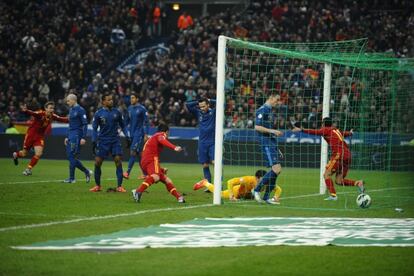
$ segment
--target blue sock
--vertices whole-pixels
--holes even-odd
[[[128,166],[127,174],[128,173],[129,175],[131,171],[136,160],[136,156],[131,155],[129,159]]]
[[[119,187],[122,186],[123,177],[123,173],[122,164],[121,165],[116,167],[117,182],[117,186]]]
[[[69,179],[74,180],[75,178],[75,173],[76,161],[73,156],[70,156],[68,157],[69,161]]]
[[[273,191],[276,185],[277,174],[272,171],[273,173],[273,174],[269,180],[269,182],[266,188],[263,198],[263,200],[268,200],[269,198],[270,193]]]
[[[95,166],[94,175],[96,185],[100,186],[101,185],[100,181],[101,177],[101,169],[100,165],[99,168],[96,164]]]
[[[76,168],[77,168],[82,171],[82,172],[87,173],[88,171],[84,166],[80,160],[76,159],[75,158],[76,163],[75,164]]]
[[[204,178],[207,179],[210,184],[211,182],[211,175],[209,167],[203,167],[203,170]]]
[[[264,185],[268,184],[272,177],[274,177],[274,175],[277,175],[272,171],[274,170],[271,170],[265,174],[262,179],[259,183],[255,188],[254,191],[259,192],[261,191]]]

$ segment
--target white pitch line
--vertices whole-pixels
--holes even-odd
[[[4,228],[0,228],[0,232],[5,232],[5,231],[25,229],[43,227],[54,225],[67,224],[80,222],[85,221],[90,221],[108,219],[120,217],[132,216],[137,215],[149,213],[180,210],[187,209],[193,209],[203,207],[209,207],[214,205],[212,204],[204,204],[202,205],[198,205],[185,207],[157,209],[146,210],[129,213],[123,213],[112,215],[103,216],[89,217],[63,221],[58,221],[45,223],[25,225],[8,227]],[[375,192],[391,190],[406,189],[413,189],[410,187],[393,187],[395,188],[390,188],[369,190],[369,192]],[[309,197],[321,196],[321,194],[317,193],[315,194],[299,195],[297,196],[285,197],[282,199],[289,199]],[[337,194],[344,194],[355,193],[354,192],[343,192]],[[250,201],[242,201],[240,202],[234,202],[237,203],[246,203]],[[255,202],[254,200],[249,202]]]
[[[0,182],[0,185],[6,185],[23,184],[29,184],[44,183],[48,183],[61,182],[64,180],[62,179],[58,179],[56,180],[45,180],[31,181],[27,181],[9,182]],[[79,182],[86,182],[86,180],[85,179],[82,179],[78,180],[75,181]],[[107,178],[105,179],[101,179],[104,180],[116,180],[116,178]]]
[[[86,221],[91,221],[108,219],[115,218],[123,217],[132,216],[143,214],[161,212],[170,211],[174,211],[191,209],[214,206],[212,204],[205,204],[201,205],[197,205],[185,207],[166,208],[160,209],[155,209],[145,210],[129,213],[123,213],[111,215],[102,216],[88,217],[76,219],[60,221],[56,221],[52,222],[35,224],[24,225],[0,228],[0,232],[4,232],[13,230],[28,229],[34,228],[45,227],[55,225],[68,224]]]
[[[64,218],[85,218],[85,216],[70,215],[64,216],[66,215],[56,215],[37,213],[25,213],[7,212],[0,212],[0,215],[13,216],[22,216],[41,217],[52,217],[59,218],[57,217]]]

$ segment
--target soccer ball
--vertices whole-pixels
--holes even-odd
[[[367,194],[361,193],[363,194],[359,194],[356,200],[357,205],[362,208],[368,208],[371,204],[371,197]]]

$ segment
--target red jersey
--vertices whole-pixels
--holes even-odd
[[[347,144],[346,143],[344,139],[344,137],[351,136],[353,132],[347,131],[342,132],[338,129],[333,127],[323,127],[321,128],[316,130],[312,129],[303,129],[303,132],[314,135],[318,135],[322,136],[329,145],[332,152],[332,156],[338,154],[343,157],[351,157],[351,154]]]
[[[157,132],[146,142],[143,148],[142,155],[142,163],[147,160],[154,160],[155,156],[158,159],[161,152],[164,146],[174,150],[176,146],[172,144],[172,143],[168,141],[167,136],[165,132]]]
[[[37,111],[35,112],[30,110],[26,110],[25,113],[32,116],[32,118],[29,123],[29,128],[27,132],[28,136],[36,136],[40,138],[43,138],[48,131],[50,130],[52,121],[56,121],[61,122],[68,123],[68,117],[61,117],[53,113],[52,115],[48,116],[47,116],[45,111]]]

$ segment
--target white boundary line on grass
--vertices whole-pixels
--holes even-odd
[[[63,179],[58,179],[56,180],[46,180],[30,181],[26,181],[8,182],[0,182],[0,185],[6,185],[23,184],[29,184],[44,183],[48,183],[61,182],[62,184]],[[76,180],[76,182],[86,182],[86,180],[84,179],[79,179],[81,180]],[[105,179],[101,179],[104,180],[116,180],[116,178],[107,178]],[[65,184],[67,184],[66,182]]]
[[[183,210],[200,208],[213,206],[213,204],[201,204],[203,205],[198,205],[183,207],[175,207],[171,208],[155,209],[145,210],[129,213],[123,213],[103,216],[87,217],[76,219],[60,221],[56,221],[52,222],[35,224],[24,225],[0,228],[0,232],[4,232],[13,230],[28,229],[34,228],[45,227],[55,225],[68,224],[86,221],[102,220],[107,219],[115,218],[132,216],[136,215],[152,213],[170,211],[176,211]]]
[[[210,207],[214,204],[204,204],[200,205],[197,205],[185,207],[177,207],[171,208],[155,209],[145,210],[129,213],[123,213],[103,216],[87,217],[69,220],[59,221],[44,223],[24,225],[0,228],[0,232],[4,232],[12,230],[29,229],[34,228],[45,227],[55,225],[68,224],[80,222],[87,221],[101,220],[114,218],[131,216],[143,214],[170,211],[193,209],[205,207]],[[393,187],[395,188],[390,188],[370,190],[369,192],[377,192],[390,190],[407,189],[412,189],[412,187]],[[318,193],[314,194],[301,195],[282,198],[285,199],[291,199],[309,197],[321,196],[321,194]],[[355,192],[343,192],[337,194],[346,194],[353,193]],[[243,201],[244,204],[248,201]]]

